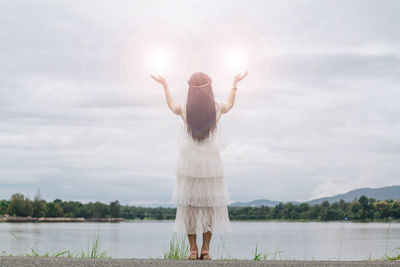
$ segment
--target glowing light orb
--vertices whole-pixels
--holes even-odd
[[[265,51],[267,46],[265,41],[261,35],[250,27],[244,26],[227,26],[217,29],[206,38],[202,46],[199,59],[200,63],[200,69],[210,75],[215,80],[213,88],[225,92],[233,79],[233,77],[240,73],[249,72],[249,77],[245,78],[247,83],[252,79],[258,76],[263,76],[265,69]]]
[[[150,78],[150,74],[163,76],[167,81],[169,85],[175,82],[179,82],[183,83],[187,80],[191,70],[192,58],[192,47],[183,34],[172,28],[167,26],[150,26],[136,33],[127,44],[121,62],[121,74],[128,85],[137,90],[145,90],[149,88],[154,88],[158,86],[153,79]],[[172,92],[177,87],[170,86]],[[155,95],[160,92],[154,92]]]
[[[230,49],[225,53],[223,61],[225,65],[226,68],[230,70],[230,72],[240,72],[247,68],[247,59],[245,53],[246,52],[239,49]]]
[[[148,56],[147,62],[148,64],[148,69],[153,71],[153,73],[155,73],[164,74],[173,63],[171,57],[171,56],[166,49],[162,48],[156,48],[149,51]]]

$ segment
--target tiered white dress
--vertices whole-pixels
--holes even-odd
[[[182,141],[180,147],[180,153],[176,169],[176,181],[171,203],[177,204],[177,209],[175,221],[173,225],[173,232],[190,234],[207,232],[218,233],[223,233],[232,232],[227,206],[230,202],[230,197],[227,188],[224,174],[224,170],[219,150],[225,146],[218,136],[218,123],[217,130],[206,140],[200,143],[196,143],[188,133],[184,130]],[[184,103],[182,106],[182,119],[186,122],[186,107]],[[217,118],[219,119],[220,115],[220,106],[216,101]]]

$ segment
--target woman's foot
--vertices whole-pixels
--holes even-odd
[[[200,258],[200,260],[211,260],[211,257],[209,255],[209,251],[207,250],[202,250]]]
[[[198,251],[196,250],[190,250],[190,254],[188,258],[190,260],[197,260],[198,258]]]

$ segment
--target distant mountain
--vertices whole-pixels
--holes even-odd
[[[400,199],[400,185],[394,185],[396,186],[391,186],[376,188],[361,188],[349,191],[349,192],[328,197],[319,198],[304,202],[292,201],[276,201],[265,199],[254,200],[249,202],[235,202],[229,205],[229,207],[245,206],[260,207],[261,205],[273,207],[281,202],[285,204],[290,202],[294,204],[307,203],[311,205],[320,204],[326,200],[330,203],[338,202],[342,199],[347,202],[350,202],[358,198],[363,195],[367,197],[372,197],[378,200],[387,200],[391,199],[395,200]]]
[[[363,195],[367,197],[372,197],[378,200],[387,200],[391,199],[395,200],[400,199],[400,184],[395,186],[391,186],[376,188],[363,188],[352,190],[348,192],[343,194],[339,194],[331,197],[318,198],[307,202],[311,205],[317,204],[321,204],[322,202],[326,200],[330,203],[336,202],[341,200],[339,199],[343,199],[347,202],[351,201],[358,198]]]

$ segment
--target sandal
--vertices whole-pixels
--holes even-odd
[[[198,258],[198,251],[196,250],[192,250],[189,252],[191,252],[188,258],[190,260],[197,260]]]
[[[211,260],[211,257],[209,255],[209,251],[205,250],[201,252],[200,260]]]

